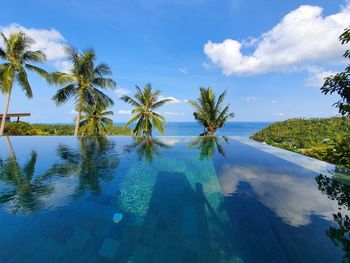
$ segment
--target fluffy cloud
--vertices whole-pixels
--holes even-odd
[[[337,73],[332,71],[326,70],[321,69],[323,68],[316,67],[312,67],[308,69],[309,75],[309,76],[305,81],[305,85],[309,87],[313,87],[320,88],[322,87],[324,83],[324,79],[329,76],[332,75],[336,74]]]
[[[256,38],[249,41],[244,40],[240,42],[233,39],[227,39],[220,43],[215,43],[209,40],[204,47],[204,52],[207,56],[213,65],[220,67],[225,75],[234,75],[255,74],[288,69],[299,66],[305,63],[339,62],[346,47],[341,45],[337,38],[350,23],[350,5],[345,6],[339,13],[327,16],[322,16],[323,9],[317,6],[312,6],[304,5],[287,14],[281,21],[269,31]],[[243,49],[249,47],[255,49],[249,54],[244,54]]]
[[[173,112],[167,111],[163,113],[164,115],[169,116],[182,116],[186,115],[182,112]]]
[[[241,97],[241,99],[248,103],[256,102],[258,99],[257,97],[253,96],[249,96],[245,97]]]
[[[115,89],[115,92],[118,97],[122,97],[122,96],[130,94],[131,91],[129,89],[123,88],[119,88]]]
[[[123,114],[127,115],[130,115],[131,113],[131,111],[129,110],[118,110],[118,114],[120,114],[125,115]]]
[[[188,73],[187,69],[185,68],[181,68],[180,67],[179,72],[185,75]]]
[[[159,100],[167,99],[171,99],[172,101],[168,103],[181,103],[182,101],[178,99],[176,99],[176,98],[171,96],[169,97],[159,96]]]
[[[27,28],[22,26],[18,24],[11,24],[7,26],[0,26],[0,30],[6,37],[13,33],[21,31],[25,33],[36,42],[32,45],[32,50],[39,50],[43,51],[46,55],[49,62],[51,62],[54,67],[59,70],[66,71],[68,70],[70,66],[69,62],[65,60],[65,55],[64,48],[67,44],[66,41],[60,32],[54,29],[31,28]]]

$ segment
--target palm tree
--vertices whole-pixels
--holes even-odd
[[[101,63],[95,66],[96,55],[94,50],[87,50],[82,53],[68,46],[65,51],[72,64],[72,68],[69,73],[57,72],[51,74],[50,80],[53,84],[65,86],[59,89],[53,98],[57,105],[63,104],[73,97],[75,100],[75,110],[77,111],[76,124],[74,132],[74,136],[77,136],[82,113],[85,107],[92,106],[97,104],[102,105],[106,108],[113,105],[113,100],[101,91],[100,89],[108,89],[106,88],[114,89],[116,85],[115,81],[110,78],[104,77],[112,74],[110,67],[106,63]]]
[[[5,63],[1,64],[0,69],[0,86],[2,93],[6,95],[4,111],[0,128],[0,136],[3,135],[6,119],[9,107],[11,94],[13,86],[16,81],[22,88],[25,94],[29,99],[33,97],[33,94],[31,86],[28,80],[26,69],[37,73],[46,78],[47,76],[47,72],[40,68],[31,64],[32,63],[42,63],[46,61],[46,56],[40,51],[35,51],[29,50],[34,43],[34,40],[30,38],[23,32],[19,32],[10,35],[8,39],[2,32],[0,34],[4,44],[4,48],[0,48],[0,59],[5,60]]]
[[[82,129],[82,134],[92,136],[106,135],[107,131],[106,126],[110,126],[113,125],[113,120],[107,117],[110,115],[114,115],[112,111],[106,111],[106,106],[97,104],[92,106],[88,106],[83,109],[83,116],[82,114],[80,125]]]
[[[150,84],[146,84],[142,90],[136,85],[137,93],[134,95],[135,99],[134,99],[129,96],[122,96],[121,99],[125,102],[135,107],[132,111],[133,114],[135,114],[126,124],[127,127],[133,122],[137,121],[136,125],[132,133],[137,136],[144,135],[148,136],[152,136],[152,131],[153,125],[160,133],[164,132],[163,122],[167,122],[164,117],[158,113],[153,111],[167,103],[173,100],[168,98],[160,99],[161,90],[156,90],[153,92]]]
[[[204,132],[200,135],[209,136],[215,136],[216,130],[221,127],[230,119],[234,117],[234,113],[229,113],[229,104],[222,109],[222,104],[226,95],[226,90],[221,94],[217,100],[214,91],[210,88],[200,87],[200,97],[196,100],[188,100],[189,104],[193,106],[195,110],[193,114],[195,119],[204,126]]]

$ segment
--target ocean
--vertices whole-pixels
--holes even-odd
[[[271,124],[270,122],[229,122],[222,128],[217,130],[217,135],[222,136],[235,136],[248,137]],[[196,122],[169,122],[164,125],[165,131],[163,136],[195,136],[200,134],[203,132],[203,128]],[[153,131],[155,136],[160,135],[157,131]],[[116,123],[116,125],[124,125],[124,123]]]

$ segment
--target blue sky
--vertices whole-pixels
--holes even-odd
[[[198,97],[198,86],[210,86],[218,92],[228,89],[227,101],[236,115],[235,121],[274,121],[297,117],[322,117],[333,116],[338,112],[331,105],[338,97],[322,95],[319,89],[324,76],[343,70],[347,62],[341,57],[345,47],[340,45],[337,38],[344,28],[350,24],[350,6],[346,1],[326,0],[316,1],[244,0],[144,0],[116,1],[68,0],[64,1],[40,0],[4,0],[0,20],[0,30],[6,34],[21,29],[37,40],[36,46],[47,53],[48,61],[45,66],[49,71],[66,70],[68,66],[61,48],[68,44],[80,49],[94,47],[99,61],[107,62],[113,69],[113,78],[117,81],[118,89],[107,93],[117,102],[113,108],[115,122],[123,122],[130,118],[128,106],[117,98],[122,94],[133,95],[135,85],[141,86],[150,82],[154,88],[162,90],[163,97],[175,97],[177,101],[159,110],[171,121],[193,121],[192,110],[185,100]],[[29,122],[73,122],[74,116],[73,102],[58,107],[50,100],[57,89],[31,73],[30,78],[34,92],[34,99],[28,100],[17,86],[14,90],[9,112],[32,112]],[[1,112],[5,99],[1,95],[0,102]]]

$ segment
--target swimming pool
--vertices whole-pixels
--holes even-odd
[[[323,162],[241,138],[156,137],[152,139],[125,137],[91,138],[57,137],[1,137],[0,145],[0,262],[339,262],[350,257],[349,239],[350,221],[349,216],[350,190],[346,176],[330,175],[338,168]]]

